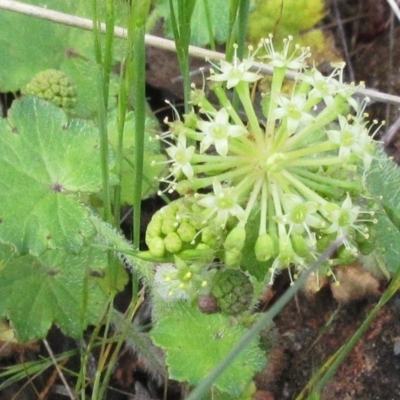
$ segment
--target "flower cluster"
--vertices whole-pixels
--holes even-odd
[[[291,45],[292,38],[285,39],[283,52],[276,52],[270,36],[254,51],[250,48],[248,58],[240,62],[235,53],[232,64],[224,61],[219,65],[214,65],[209,80],[220,105],[216,108],[207,99],[203,90],[193,89],[192,104],[200,109],[200,116],[193,111],[180,120],[169,123],[170,129],[161,138],[167,145],[167,152],[170,157],[171,173],[164,181],[171,191],[177,191],[195,204],[202,220],[189,243],[195,243],[196,234],[210,225],[222,243],[216,251],[224,250],[224,262],[232,267],[240,265],[242,251],[248,244],[249,232],[257,231],[256,239],[251,244],[256,259],[269,267],[271,283],[278,270],[294,265],[299,273],[309,265],[339,236],[344,242],[336,260],[331,260],[327,270],[336,262],[352,259],[357,256],[358,248],[357,238],[367,239],[375,219],[368,206],[368,194],[363,183],[364,172],[370,167],[375,149],[372,129],[376,124],[367,125],[365,110],[368,98],[358,102],[352,97],[359,87],[343,83],[343,64],[326,77],[315,68],[307,69],[306,60],[310,55],[309,49]],[[258,54],[274,69],[269,92],[264,94],[261,103],[262,113],[256,111],[251,94],[251,86],[262,77],[250,69]],[[299,73],[288,94],[283,88],[286,73],[289,68]],[[233,106],[227,90],[232,88],[240,102],[240,107]]]
[[[182,300],[189,300],[200,295],[204,292],[207,293],[209,285],[215,272],[215,271],[204,268],[204,262],[186,262],[178,257],[175,257],[174,263],[166,264],[159,264],[156,268],[154,283],[155,291],[162,299],[167,301]]]

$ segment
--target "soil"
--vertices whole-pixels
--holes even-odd
[[[350,339],[376,304],[388,283],[368,276],[361,291],[338,294],[328,284],[315,294],[302,292],[284,308],[275,320],[275,326],[268,335],[271,345],[266,369],[258,374],[255,380],[257,388],[254,398],[258,400],[276,400],[308,398],[308,392],[302,397],[298,397],[321,366],[327,365],[331,356]],[[347,42],[349,67],[357,81],[364,80],[369,87],[390,93],[398,93],[400,88],[400,77],[397,62],[400,56],[400,43],[391,43],[395,33],[390,27],[390,13],[386,0],[332,1],[324,24],[335,37],[337,50],[344,55],[343,39]],[[383,400],[400,399],[400,294],[396,294],[388,304],[381,309],[369,327],[326,386],[319,397],[324,400]],[[142,360],[137,360],[126,347],[122,352],[111,383],[107,398],[111,400],[145,399],[162,399],[164,391],[163,383],[150,373]],[[165,97],[179,104],[182,96],[176,55],[149,48],[148,57],[148,98],[161,122],[167,110],[163,101]],[[55,370],[51,369],[31,382],[14,385],[0,393],[0,399],[30,400],[39,398],[55,400],[67,398]],[[22,346],[14,346],[7,354],[0,352],[0,367],[38,359],[41,354],[48,356],[43,344],[32,343]],[[48,337],[48,342],[55,353],[77,347],[75,343],[54,329]],[[370,111],[373,118],[386,118],[388,131],[399,116],[397,108],[378,105]],[[388,152],[400,163],[400,131],[392,128],[390,138],[383,139]],[[283,273],[269,294],[268,300],[263,304],[265,310],[281,295],[289,283]],[[161,206],[158,199],[150,199],[143,203],[144,221],[149,221],[152,214]],[[171,382],[168,387],[168,399],[182,399],[183,388],[179,384]],[[117,298],[118,305],[122,310],[130,300],[130,292],[124,292]],[[68,362],[67,367],[76,371],[79,360],[71,358]],[[193,60],[193,70],[205,65],[202,61]],[[392,54],[393,67],[389,69],[385,59]],[[124,230],[129,237],[130,227],[124,225]],[[344,29],[341,34],[337,12]]]

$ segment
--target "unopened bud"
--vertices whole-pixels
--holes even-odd
[[[272,258],[276,257],[277,253],[277,244],[276,240],[274,240],[272,236],[266,233],[259,236],[258,237],[255,244],[255,254],[258,261],[263,262],[267,261]]]

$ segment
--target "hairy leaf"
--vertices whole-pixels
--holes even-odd
[[[377,154],[377,157],[367,175],[367,183],[370,189],[371,193],[375,196],[378,208],[376,215],[378,222],[374,228],[377,232],[376,237],[376,248],[380,251],[384,258],[388,269],[391,273],[395,273],[400,267],[400,249],[399,245],[400,241],[400,168],[394,162],[394,161],[381,152]]]
[[[159,320],[151,332],[151,337],[156,344],[166,350],[166,361],[169,368],[170,378],[182,381],[186,381],[193,385],[197,384],[205,377],[212,372],[217,365],[230,351],[245,333],[247,329],[232,322],[229,318],[219,314],[205,314],[183,302],[174,306],[170,315]],[[239,396],[253,377],[256,371],[260,370],[265,365],[265,356],[258,346],[256,342],[252,342],[236,359],[214,384],[217,388],[234,396]]]
[[[60,250],[50,250],[38,257],[27,255],[13,258],[5,262],[0,268],[0,316],[8,318],[17,332],[18,339],[23,342],[35,338],[44,338],[53,323],[60,327],[65,333],[73,337],[79,337],[88,324],[97,324],[104,312],[108,297],[96,282],[104,273],[108,261],[106,253],[86,248],[78,255],[72,255]]]

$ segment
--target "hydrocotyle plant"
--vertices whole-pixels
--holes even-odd
[[[353,96],[361,85],[348,85],[343,82],[343,65],[338,66],[326,78],[315,68],[307,69],[306,61],[310,54],[309,49],[291,45],[292,37],[285,40],[283,52],[275,51],[271,36],[261,42],[256,50],[250,48],[248,58],[242,61],[235,56],[232,63],[221,61],[220,65],[214,65],[208,80],[221,106],[216,107],[207,100],[203,89],[192,88],[192,104],[200,109],[200,114],[192,112],[169,123],[170,130],[159,138],[166,143],[171,166],[170,175],[163,181],[167,191],[178,191],[183,198],[173,202],[156,213],[148,228],[146,240],[151,254],[158,257],[197,255],[203,250],[210,262],[216,256],[230,267],[241,267],[260,279],[267,277],[270,284],[278,272],[295,265],[296,275],[306,268],[337,238],[344,237],[344,245],[339,249],[337,258],[328,262],[321,268],[322,272],[332,276],[332,266],[344,262],[350,262],[357,257],[360,242],[367,240],[376,219],[370,205],[364,177],[372,162],[375,150],[374,136],[378,123],[368,124],[365,111],[369,99],[356,100]],[[257,56],[273,67],[273,75],[269,92],[264,94],[258,107],[252,99],[251,86],[262,77],[250,69]],[[299,72],[290,89],[284,88],[286,70]],[[233,108],[228,95],[228,90],[233,90],[240,100],[241,110]]]

